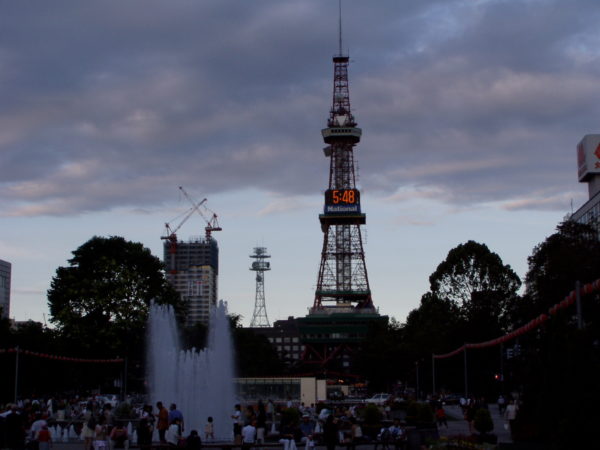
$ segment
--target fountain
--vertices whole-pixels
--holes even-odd
[[[175,403],[184,416],[185,436],[194,428],[202,436],[207,418],[212,415],[214,422],[215,438],[221,440],[232,440],[232,423],[231,416],[235,402],[233,375],[233,353],[226,306],[222,300],[211,314],[207,348],[201,351],[195,349],[184,351],[180,346],[175,316],[171,306],[152,305],[150,310],[148,332],[148,393],[153,406],[160,400],[167,409],[171,403]]]

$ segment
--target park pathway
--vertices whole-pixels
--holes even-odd
[[[462,411],[459,405],[446,405],[444,408],[448,417],[448,428],[443,427],[439,428],[440,436],[469,435],[469,430],[467,422],[464,420]],[[512,442],[509,431],[504,428],[505,421],[500,413],[496,404],[489,404],[488,407],[494,424],[494,428],[492,432],[498,436],[498,443],[510,443]]]

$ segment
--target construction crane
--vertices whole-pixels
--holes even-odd
[[[206,198],[197,204],[194,201],[183,188],[181,185],[179,188],[183,194],[189,201],[192,205],[192,212],[197,211],[207,224],[205,228],[205,234],[207,239],[211,238],[211,233],[214,231],[221,231],[222,229],[219,225],[218,220],[218,216],[204,204],[207,199]],[[207,219],[200,209],[201,206],[207,211],[211,214],[211,218]]]
[[[200,215],[207,224],[205,228],[205,234],[207,239],[211,238],[211,233],[214,231],[220,231],[223,229],[219,226],[217,216],[215,213],[205,206],[207,198],[202,199],[200,202],[196,203],[183,188],[179,185],[179,189],[192,205],[187,211],[173,219],[170,223],[165,223],[166,231],[166,235],[161,237],[161,239],[169,241],[168,246],[168,252],[171,254],[169,268],[168,266],[169,272],[173,274],[177,272],[175,265],[175,255],[177,252],[177,232],[190,217],[196,212]],[[211,214],[211,218],[207,220],[201,209],[201,206],[203,208]],[[172,222],[182,217],[183,217],[177,225],[173,229],[171,226]]]
[[[171,221],[172,222],[179,218],[179,217],[183,216],[183,218],[175,228],[171,229],[171,223],[165,223],[166,231],[166,236],[162,236],[161,239],[168,240],[172,242],[176,242],[177,238],[176,233],[181,227],[189,218],[194,212],[200,206],[208,200],[205,197],[203,200],[193,207],[189,209],[184,213],[178,216]]]

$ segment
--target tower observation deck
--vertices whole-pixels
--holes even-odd
[[[351,110],[349,92],[348,71],[349,57],[341,54],[333,57],[334,69],[333,101],[326,127],[322,131],[322,137],[327,145],[324,149],[325,156],[330,159],[329,181],[328,188],[325,192],[324,211],[319,217],[324,237],[314,305],[311,309],[311,314],[324,314],[338,312],[375,313],[373,305],[366,266],[360,226],[366,224],[366,215],[361,212],[360,192],[356,187],[356,180],[354,160],[354,147],[360,141],[362,130],[358,128]]]

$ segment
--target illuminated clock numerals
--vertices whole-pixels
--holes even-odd
[[[342,200],[344,201],[344,202],[352,204],[355,203],[355,192],[352,190],[347,190],[345,191],[344,192]]]
[[[333,198],[334,204],[337,204],[341,202],[343,197],[342,191],[336,190],[334,190],[333,193]]]
[[[325,203],[328,205],[355,205],[359,204],[360,200],[360,195],[358,190],[354,189],[335,189],[326,191],[325,196]]]
[[[353,204],[357,203],[358,199],[358,192],[353,189],[344,189],[342,190],[333,190],[328,192],[327,199],[327,203],[337,204],[341,203],[346,204]]]

